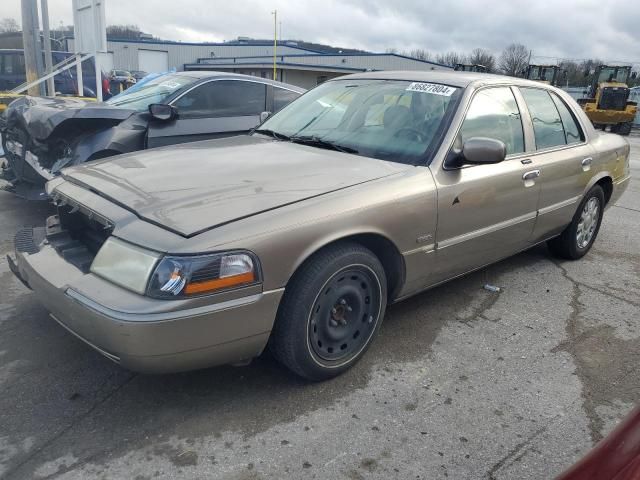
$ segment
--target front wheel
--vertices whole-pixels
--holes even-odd
[[[604,200],[604,193],[601,187],[596,184],[584,197],[569,226],[563,231],[561,235],[548,241],[548,246],[552,253],[562,258],[573,260],[583,257],[591,248],[597,236],[602,221],[605,203]]]
[[[345,243],[329,247],[315,254],[294,275],[287,286],[278,314],[270,342],[271,350],[279,361],[299,376],[315,381],[323,380],[336,376],[350,368],[362,357],[381,325],[386,306],[387,296],[386,279],[384,269],[377,257],[368,249],[356,243]]]

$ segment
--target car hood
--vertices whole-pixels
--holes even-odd
[[[128,118],[137,111],[133,110],[118,108],[105,103],[86,101],[74,98],[59,97],[51,98],[26,96],[11,103],[5,114],[5,128],[20,127],[26,129],[29,135],[41,141],[47,139],[59,125],[70,119],[91,120],[103,119],[105,128],[115,125]]]
[[[240,136],[227,139],[199,142],[132,153],[63,170],[65,179],[90,190],[135,213],[138,217],[186,237],[256,214],[394,174],[411,167],[395,163],[254,136]]]

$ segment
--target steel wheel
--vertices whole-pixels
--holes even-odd
[[[592,196],[584,206],[577,226],[576,235],[576,241],[578,248],[583,249],[587,247],[593,239],[598,223],[600,211],[600,203],[599,199]]]
[[[340,364],[358,354],[366,346],[376,327],[381,312],[381,286],[379,278],[369,267],[362,265],[351,265],[334,274],[324,285],[317,296],[310,314],[308,325],[308,344],[314,357],[323,364]]]

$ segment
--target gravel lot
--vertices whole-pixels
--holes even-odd
[[[177,478],[237,479],[296,478],[341,479],[544,479],[554,477],[588,451],[640,398],[640,146],[640,137],[632,135],[634,181],[619,202],[607,211],[600,235],[590,254],[579,262],[555,262],[542,246],[389,308],[381,334],[362,362],[342,377],[322,384],[305,384],[285,372],[268,356],[242,368],[226,367],[170,376],[147,376],[130,373],[100,356],[53,322],[33,295],[12,276],[4,259],[0,263],[0,478],[128,479]],[[22,225],[40,225],[49,210],[47,204],[28,204],[0,191],[0,254],[11,252],[13,233]],[[485,282],[503,287],[499,294],[481,289]]]

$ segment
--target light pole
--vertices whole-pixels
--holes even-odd
[[[277,42],[277,10],[275,10],[271,13],[274,15],[274,43],[273,64],[273,80],[277,80],[276,60]]]

